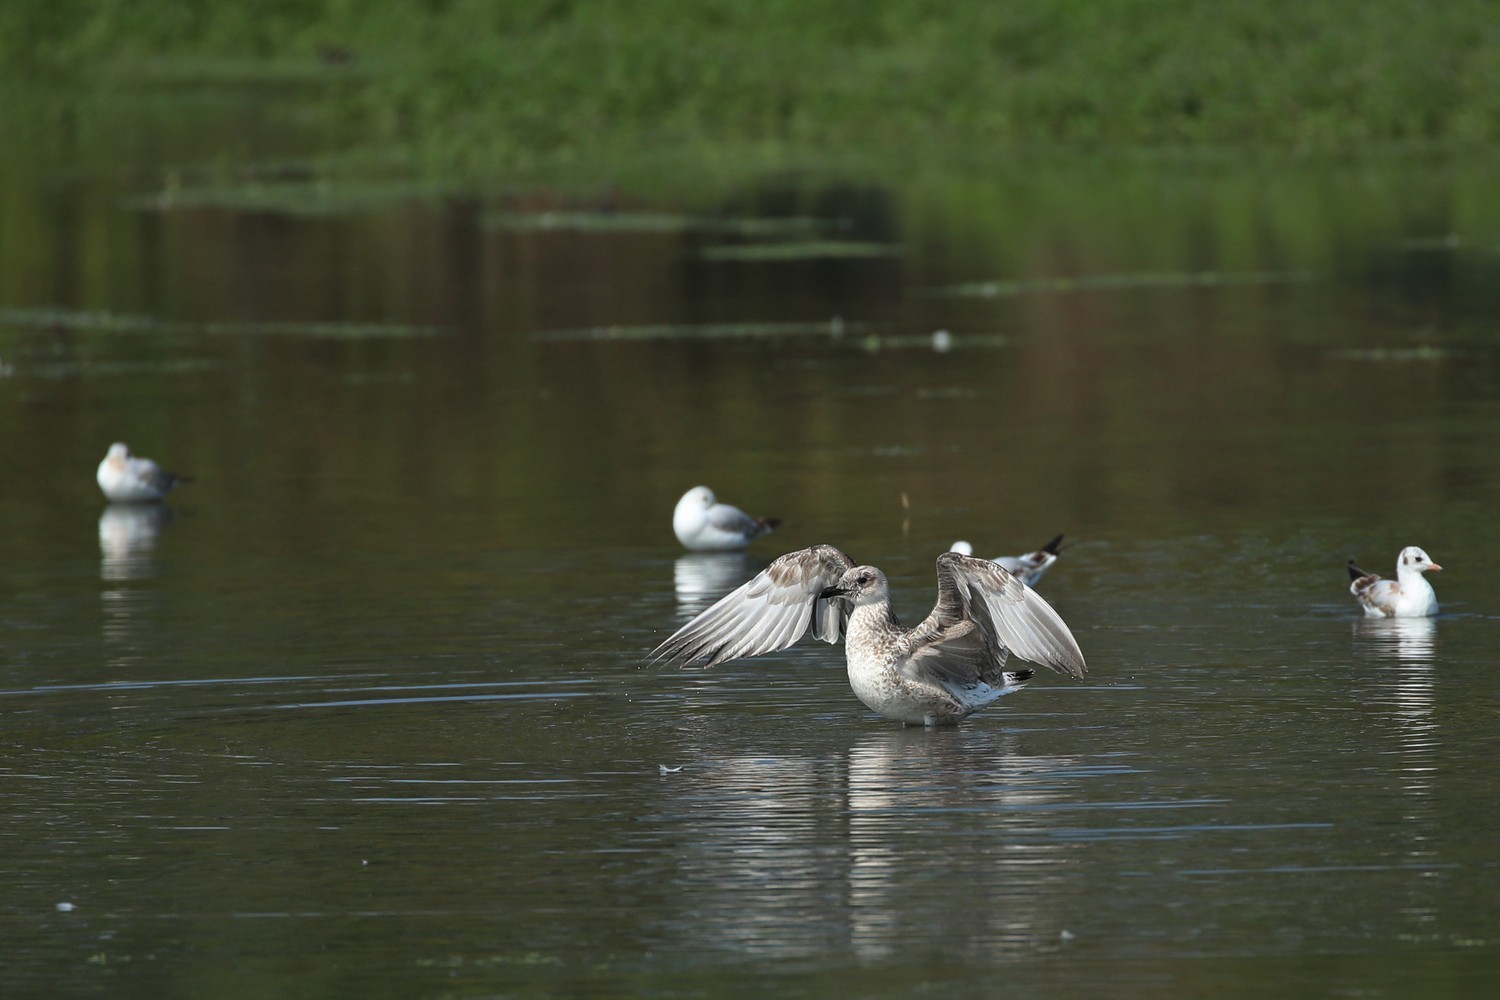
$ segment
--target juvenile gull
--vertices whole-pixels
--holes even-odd
[[[133,503],[159,501],[185,478],[165,471],[152,460],[133,456],[125,443],[113,443],[98,467],[96,475],[97,481],[106,498],[112,502]]]
[[[832,643],[845,636],[849,683],[861,702],[883,716],[909,724],[934,725],[955,723],[998,698],[1019,689],[1035,674],[1033,670],[1004,671],[1010,653],[1079,679],[1087,672],[1084,658],[1067,626],[1048,603],[1009,572],[991,562],[948,551],[937,558],[938,596],[934,610],[914,629],[903,628],[892,613],[888,580],[880,569],[858,564],[833,545],[819,545],[780,556],[758,575],[708,608],[651,652],[648,662],[678,665],[701,663],[708,666],[789,647],[810,628],[814,637]]]
[[[1033,552],[1018,556],[1008,556],[996,557],[991,561],[1013,574],[1018,576],[1029,586],[1035,586],[1059,556],[1064,535],[1059,534],[1044,546]],[[965,555],[973,555],[973,547],[969,542],[961,540],[953,543],[950,550]]]
[[[712,490],[705,486],[697,486],[685,493],[676,505],[673,517],[673,530],[685,548],[696,551],[730,551],[744,548],[753,540],[769,533],[780,523],[779,519],[771,519],[752,517],[736,507],[718,502]]]
[[[1408,545],[1398,556],[1396,580],[1383,579],[1377,574],[1363,572],[1352,557],[1348,562],[1348,570],[1351,580],[1350,589],[1367,617],[1416,618],[1437,615],[1439,608],[1434,590],[1423,574],[1429,571],[1441,573],[1442,567],[1434,562],[1422,548]]]

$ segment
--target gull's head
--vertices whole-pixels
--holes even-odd
[[[973,546],[967,540],[958,540],[953,543],[949,551],[961,554],[967,556],[973,556],[974,552]]]
[[[873,566],[856,566],[846,571],[837,583],[824,589],[820,594],[821,598],[843,597],[849,599],[856,607],[890,599],[887,579],[883,572]]]
[[[115,464],[123,463],[130,458],[130,452],[128,446],[122,442],[117,442],[112,444],[109,448],[106,456],[106,460]]]
[[[706,510],[716,504],[716,497],[712,490],[705,486],[696,486],[685,493],[679,501],[678,510],[692,509],[699,510]]]
[[[1442,572],[1442,567],[1431,560],[1427,553],[1419,547],[1409,546],[1402,550],[1398,558],[1398,570],[1402,573],[1413,572],[1417,573],[1432,572]]]

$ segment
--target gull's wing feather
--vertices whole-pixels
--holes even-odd
[[[1042,664],[1057,671],[1080,679],[1087,671],[1085,660],[1070,630],[1053,608],[1015,576],[992,562],[948,552],[938,556],[939,602],[929,620],[942,613],[951,614],[951,606],[945,611],[944,596],[950,586],[956,592],[965,616],[994,641],[1023,659]]]
[[[780,556],[758,575],[702,612],[661,644],[648,657],[648,662],[683,665],[700,662],[709,667],[729,660],[783,649],[795,643],[811,625],[814,636],[831,643],[841,638],[850,609],[841,598],[825,599],[818,595],[836,582],[854,564],[850,557],[831,545],[819,545]]]
[[[921,625],[909,635],[909,651],[898,667],[908,681],[964,688],[980,682],[998,684],[1009,653],[1003,645],[999,645],[971,620],[965,619],[941,627],[936,631],[924,631]]]
[[[707,512],[708,523],[713,527],[723,531],[747,535],[755,532],[759,526],[757,520],[738,508],[730,505],[720,503],[709,508]]]
[[[970,617],[958,578],[940,569],[938,576],[938,596],[933,611],[906,636],[907,650],[899,669],[908,680],[919,683],[965,687],[980,682],[997,683],[1010,652],[991,629],[984,629]]]
[[[172,489],[179,480],[175,474],[164,470],[153,460],[141,458],[131,458],[130,463],[130,469],[133,474],[150,487],[164,493]]]
[[[716,504],[707,511],[707,521],[711,527],[732,534],[754,538],[767,534],[780,523],[780,519],[754,517],[734,506],[723,504]]]
[[[1399,582],[1383,578],[1378,573],[1366,573],[1359,568],[1352,557],[1348,562],[1348,573],[1351,578],[1350,591],[1362,605],[1372,607],[1387,615],[1394,615],[1397,601],[1400,591]]]

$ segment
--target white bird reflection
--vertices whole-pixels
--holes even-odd
[[[1436,620],[1429,617],[1416,618],[1364,618],[1353,621],[1353,630],[1356,643],[1364,644],[1377,658],[1404,661],[1430,661],[1435,658]]]
[[[709,761],[670,787],[682,822],[693,831],[675,877],[681,897],[695,900],[691,917],[683,920],[697,946],[730,951],[763,960],[811,958],[834,948],[852,948],[862,959],[879,961],[910,947],[913,940],[942,940],[982,953],[1034,954],[1038,940],[1055,941],[1064,920],[1057,886],[1067,878],[1080,842],[1050,835],[1075,806],[1077,759],[1025,755],[1023,738],[1000,730],[883,729],[865,733],[854,745],[832,755],[744,753]],[[928,905],[957,885],[986,905]]]
[[[679,557],[674,564],[674,583],[680,617],[691,618],[708,607],[721,597],[742,584],[767,564],[742,551],[713,553],[691,553]]]
[[[130,582],[154,576],[154,551],[161,532],[174,516],[171,508],[159,503],[135,504],[109,504],[101,514],[98,528],[101,553],[100,576],[105,583],[114,584],[102,590],[103,634],[111,667],[125,673],[145,656],[147,627],[142,620],[152,612],[157,595],[153,589],[132,587]]]
[[[161,531],[174,517],[172,510],[164,504],[111,504],[105,507],[99,521],[99,539],[101,551],[101,579],[108,581],[140,579],[153,575],[153,554]]]
[[[1005,897],[1004,907],[951,908],[952,926],[944,935],[982,948],[987,952],[1033,949],[1038,932],[1056,925],[1060,918],[1047,886],[1060,880],[1071,846],[1037,834],[1048,825],[1047,808],[1066,797],[1054,777],[1076,763],[1073,759],[1025,756],[1014,736],[1002,730],[960,733],[957,740],[928,730],[902,729],[870,734],[849,750],[847,783],[849,944],[865,960],[880,960],[898,953],[916,930],[904,898],[915,886],[942,881],[955,865],[967,866],[975,893],[986,899]],[[922,834],[938,830],[983,841],[966,862],[958,862],[944,850],[925,850]],[[933,920],[933,908],[921,908],[924,920]]]
[[[1378,660],[1395,661],[1395,665],[1379,669],[1371,678],[1376,688],[1367,694],[1370,701],[1387,706],[1394,729],[1395,742],[1386,752],[1402,796],[1401,827],[1397,836],[1404,861],[1417,868],[1437,864],[1442,860],[1434,838],[1438,822],[1434,801],[1442,743],[1442,731],[1437,712],[1436,619],[1424,618],[1366,618],[1354,622],[1354,640]],[[1430,878],[1413,882],[1400,903],[1400,910],[1424,932],[1439,917],[1438,902]]]

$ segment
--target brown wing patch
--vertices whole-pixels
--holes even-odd
[[[781,556],[772,562],[765,571],[770,580],[779,587],[796,585],[810,578],[821,577],[827,580],[827,586],[836,583],[843,573],[855,565],[850,557],[832,545],[821,544]]]

